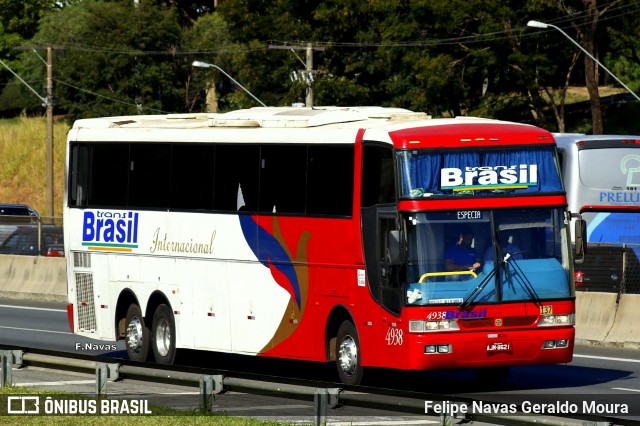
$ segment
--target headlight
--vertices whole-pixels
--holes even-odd
[[[450,320],[427,321],[423,320],[413,320],[409,321],[409,332],[416,333],[428,332],[432,331],[455,330],[459,330],[457,322],[454,318]]]
[[[537,326],[558,326],[573,325],[575,322],[575,314],[571,313],[572,314],[550,315],[546,315],[542,316]]]
[[[424,332],[425,328],[425,321],[413,320],[415,321],[409,321],[409,332],[417,333]]]

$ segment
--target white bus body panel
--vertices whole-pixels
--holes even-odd
[[[159,290],[168,300],[174,312],[177,338],[177,347],[231,351],[241,353],[255,354],[264,348],[276,331],[290,299],[290,294],[276,283],[269,269],[260,263],[245,240],[237,216],[220,214],[201,215],[195,214],[138,211],[137,245],[135,253],[105,253],[89,243],[79,244],[83,239],[83,227],[66,227],[70,241],[75,243],[71,250],[89,252],[92,258],[90,270],[94,277],[108,277],[108,282],[93,282],[93,288],[97,290],[93,297],[96,316],[96,329],[80,330],[78,335],[114,341],[116,334],[113,312],[121,292],[127,288],[132,289],[144,314],[150,295]],[[108,214],[109,210],[92,209],[88,210],[70,209],[70,223],[84,223],[84,213]],[[206,251],[195,253],[187,250],[197,244]],[[73,267],[70,273],[70,282],[75,282]]]

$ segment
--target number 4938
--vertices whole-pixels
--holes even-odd
[[[403,343],[403,330],[400,328],[393,327],[389,327],[385,339],[387,341],[387,345],[402,345]]]

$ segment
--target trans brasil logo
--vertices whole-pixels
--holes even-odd
[[[126,252],[130,252],[134,249],[138,248],[138,224],[139,214],[134,212],[84,211],[82,245],[88,247],[89,250],[117,251]]]
[[[522,189],[532,186],[536,186],[538,182],[538,171],[537,164],[521,164],[518,166],[487,166],[471,167],[467,166],[463,170],[459,168],[445,168],[441,169],[441,189],[446,190],[461,191],[476,190],[499,189]]]

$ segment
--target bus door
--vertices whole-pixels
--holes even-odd
[[[365,263],[370,293],[373,298],[384,309],[375,314],[369,312],[365,313],[366,324],[372,324],[364,332],[370,331],[371,335],[361,341],[367,341],[375,347],[386,346],[386,351],[368,351],[363,342],[363,350],[370,356],[380,356],[387,357],[397,355],[401,359],[403,348],[403,325],[399,318],[404,303],[403,288],[402,282],[404,273],[402,250],[402,233],[399,228],[395,207],[376,207],[363,210],[362,219]]]
[[[364,352],[369,357],[385,357],[397,355],[399,359],[404,359],[403,325],[399,320],[404,302],[402,279],[403,272],[401,249],[402,236],[397,211],[396,181],[394,170],[394,155],[391,147],[374,143],[366,143],[363,147],[361,199],[361,208],[362,240],[366,273],[371,296],[382,309],[373,309],[365,313],[365,327],[358,325],[359,330],[362,329],[360,341]],[[379,351],[381,343],[389,350]]]

